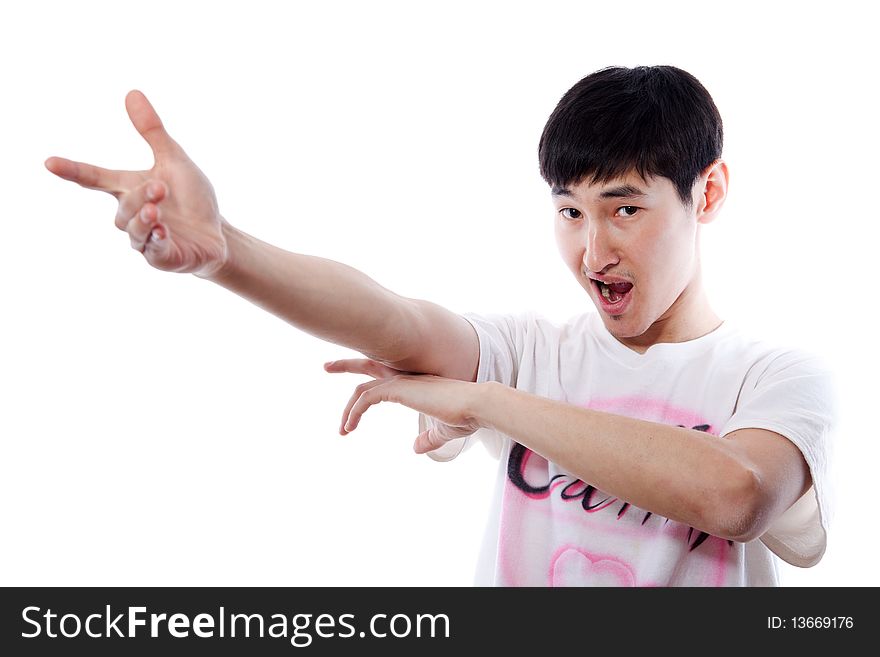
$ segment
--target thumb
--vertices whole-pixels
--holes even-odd
[[[420,433],[414,442],[413,447],[414,452],[418,454],[423,454],[437,449],[447,442],[447,439],[439,435],[436,428],[431,428]]]
[[[454,427],[439,421],[429,415],[419,414],[419,426],[420,432],[413,444],[413,450],[419,455],[439,448],[447,442],[474,434],[478,429],[467,427]]]
[[[127,95],[125,100],[126,108],[133,125],[150,146],[157,161],[163,157],[182,150],[166,131],[156,111],[143,93],[137,90],[132,90]]]

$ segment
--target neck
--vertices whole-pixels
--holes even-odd
[[[695,276],[665,313],[654,322],[645,332],[638,336],[616,339],[629,348],[639,353],[644,353],[652,344],[683,342],[695,339],[707,334],[718,328],[722,321],[712,309],[702,285],[701,275],[698,269]]]

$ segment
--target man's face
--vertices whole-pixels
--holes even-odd
[[[646,181],[634,173],[608,183],[589,184],[589,179],[563,189],[553,188],[552,195],[556,210],[555,229],[557,244],[564,261],[581,285],[591,296],[607,329],[618,339],[640,336],[659,320],[662,327],[682,306],[683,292],[698,278],[697,223],[694,211],[684,208],[669,178],[655,177]],[[598,280],[613,284],[604,291]]]

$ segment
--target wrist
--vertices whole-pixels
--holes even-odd
[[[481,428],[494,429],[493,420],[494,420],[492,411],[498,407],[498,397],[508,387],[495,381],[488,381],[483,383],[475,384],[475,392],[471,412],[472,420]]]
[[[236,260],[234,255],[236,240],[240,235],[240,231],[230,224],[221,216],[220,219],[220,225],[224,248],[222,258],[198,272],[193,272],[195,276],[213,282],[220,284],[234,275],[234,270],[236,266]]]

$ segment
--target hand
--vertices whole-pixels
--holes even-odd
[[[472,434],[481,427],[472,410],[477,407],[477,393],[482,389],[479,384],[425,374],[402,372],[370,359],[348,359],[324,363],[325,370],[332,373],[349,372],[371,375],[374,380],[357,386],[343,413],[340,434],[345,435],[356,428],[362,415],[371,405],[384,401],[399,403],[437,419],[443,423],[419,434],[413,445],[414,452],[421,454],[438,448],[447,441]]]
[[[47,159],[45,165],[51,173],[87,188],[109,193],[119,200],[115,226],[129,234],[132,247],[142,253],[150,265],[160,270],[194,274],[206,278],[220,269],[227,259],[227,244],[222,232],[222,219],[211,183],[166,131],[159,117],[145,96],[140,91],[130,91],[126,97],[126,108],[133,125],[152,149],[155,162],[151,170],[141,171],[110,170],[57,157]]]

